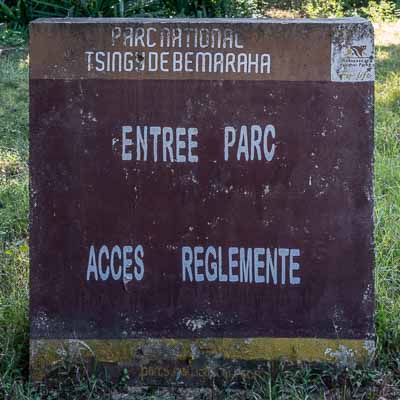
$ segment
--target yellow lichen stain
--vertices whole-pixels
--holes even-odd
[[[30,340],[30,376],[33,381],[40,380],[46,375],[46,373],[50,370],[63,358],[61,352],[63,341],[45,340]]]
[[[113,339],[99,340],[95,339],[83,340],[46,340],[31,340],[31,354],[30,367],[32,380],[40,380],[66,356],[73,358],[79,356],[79,360],[87,361],[95,357],[98,363],[133,364],[145,364],[153,362],[168,361],[185,362],[191,364],[194,359],[203,356],[210,360],[214,357],[225,360],[260,361],[283,359],[291,361],[299,361],[318,362],[322,361],[337,362],[334,356],[344,348],[348,349],[350,354],[354,355],[354,362],[364,362],[368,357],[368,351],[363,340],[307,338],[216,338],[194,339],[162,339]]]

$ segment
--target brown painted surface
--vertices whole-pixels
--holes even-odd
[[[30,118],[31,224],[31,339],[220,338],[306,338],[373,339],[373,207],[372,176],[373,137],[373,82],[331,82],[331,42],[335,23],[297,23],[204,22],[205,26],[238,29],[247,51],[260,52],[265,48],[271,53],[272,69],[268,76],[233,74],[117,74],[87,73],[81,55],[86,48],[108,48],[110,28],[117,25],[143,26],[152,22],[137,21],[88,23],[83,20],[78,23],[46,22],[32,24],[31,44]],[[255,282],[184,281],[182,273],[182,249],[185,245],[221,248],[223,273],[228,274],[229,248],[299,249],[296,259],[300,266],[294,273],[300,282],[290,282],[288,257],[284,269],[285,281]],[[197,147],[192,150],[199,162],[163,162],[163,149],[159,148],[154,162],[153,140],[149,139],[148,161],[136,160],[136,146],[130,146],[133,160],[123,160],[122,126],[133,126],[129,138],[135,139],[136,126],[197,128]],[[141,280],[87,279],[91,245],[97,252],[103,246],[143,246],[144,275]],[[225,126],[235,127],[238,137],[243,127],[274,125],[276,137],[267,144],[276,146],[273,160],[245,160],[244,154],[237,160],[235,146],[224,160]],[[168,21],[168,27],[188,27],[192,22]],[[344,79],[363,79],[350,74]]]
[[[337,312],[344,338],[364,337],[371,328],[371,302],[363,299],[371,280],[372,246],[371,197],[371,117],[365,113],[372,95],[370,84],[347,85],[330,83],[253,83],[250,91],[246,82],[173,82],[71,81],[31,81],[32,201],[40,206],[33,209],[32,252],[32,309],[47,314],[49,325],[33,325],[33,336],[58,337],[76,332],[85,337],[119,337],[124,330],[131,336],[190,336],[194,333],[185,326],[185,319],[202,318],[213,321],[196,334],[208,336],[309,336],[336,337],[332,316]],[[227,283],[182,283],[179,251],[182,245],[208,245],[227,246],[301,248],[302,284],[298,287]],[[143,125],[150,120],[154,125],[199,127],[199,164],[188,164],[121,161],[119,145],[113,152],[112,139],[120,136],[121,122]],[[89,246],[142,243],[145,249],[145,278],[141,283],[103,282],[85,282]],[[268,162],[223,161],[223,124],[238,125],[241,121],[275,124],[279,159]]]

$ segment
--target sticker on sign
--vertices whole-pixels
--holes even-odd
[[[363,82],[374,81],[375,72],[374,65],[374,46],[372,32],[368,30],[359,31],[354,27],[355,32],[352,32],[352,35],[345,35],[350,31],[338,28],[334,31],[331,49],[331,80],[337,82]]]

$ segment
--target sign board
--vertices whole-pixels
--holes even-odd
[[[31,377],[42,380],[65,354],[79,354],[87,359],[94,357],[116,375],[124,365],[135,384],[205,384],[221,374],[228,379],[239,371],[249,374],[268,360],[280,358],[311,361],[354,362],[372,354],[374,341],[373,306],[373,196],[372,187],[374,50],[371,24],[361,18],[332,20],[48,19],[32,22],[30,39],[31,305]]]

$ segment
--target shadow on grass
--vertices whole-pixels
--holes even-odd
[[[400,106],[400,45],[391,45],[387,46],[377,46],[376,51],[376,86],[375,93],[377,114],[390,113],[398,114]]]
[[[376,48],[376,57],[377,55],[376,67],[377,71],[376,80],[381,81],[387,79],[388,75],[392,74],[398,71],[400,59],[400,45],[391,45],[379,46],[379,44]]]

